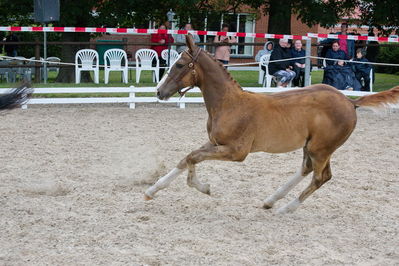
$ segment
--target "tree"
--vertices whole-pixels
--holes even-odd
[[[342,17],[350,15],[356,10],[361,11],[358,23],[369,25],[378,29],[385,34],[399,31],[399,0],[342,0],[338,1],[328,0],[210,0],[119,0],[60,0],[61,8],[60,21],[51,23],[55,26],[108,27],[147,27],[148,21],[165,22],[167,11],[172,8],[182,23],[189,18],[198,18],[198,22],[205,12],[238,12],[242,9],[250,7],[259,10],[265,14],[269,15],[268,33],[291,34],[291,14],[296,15],[298,19],[309,26],[319,24],[324,27],[328,27],[338,23]],[[0,24],[5,25],[34,25],[33,16],[33,0],[0,0],[0,10],[8,10],[0,13]],[[86,33],[63,33],[51,36],[66,42],[88,42],[93,35]],[[62,62],[73,62],[76,51],[83,47],[67,45],[63,45],[61,49]],[[72,82],[74,78],[73,70],[62,67],[56,81],[61,82]],[[199,29],[204,25],[198,24]]]
[[[364,25],[368,25],[372,28],[377,28],[381,32],[386,35],[393,33],[399,34],[399,1],[377,0],[365,0],[360,2],[359,7],[361,14],[361,20]]]
[[[363,25],[367,25],[377,28],[382,34],[389,34],[394,32],[399,33],[399,1],[395,0],[342,0],[338,1],[330,0],[287,0],[283,1],[275,0],[230,0],[230,4],[239,7],[246,5],[256,8],[260,8],[265,14],[269,15],[269,24],[268,33],[280,33],[287,34],[291,33],[290,28],[290,19],[292,14],[297,16],[298,19],[309,26],[319,24],[324,27],[330,27],[338,23],[344,17],[350,17],[354,14],[359,13],[360,17],[352,20],[352,22]]]

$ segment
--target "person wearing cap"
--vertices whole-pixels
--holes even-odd
[[[291,55],[291,51],[289,47],[289,43],[287,39],[280,39],[278,43],[276,44],[270,57],[269,70],[269,74],[273,76],[276,82],[278,87],[285,87],[294,79],[296,75],[293,69],[293,62],[290,60],[285,60],[283,59],[288,59],[292,58]],[[272,62],[276,60],[283,60],[283,61]]]

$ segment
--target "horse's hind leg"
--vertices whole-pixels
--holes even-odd
[[[203,183],[197,178],[195,169],[195,165],[191,164],[189,165],[188,166],[188,170],[187,185],[195,188],[202,193],[210,195],[210,186],[209,184],[205,184]]]
[[[291,212],[297,209],[300,205],[307,198],[315,191],[322,186],[326,182],[331,179],[332,175],[330,165],[330,155],[328,158],[322,159],[321,158],[317,159],[312,159],[313,166],[314,170],[314,174],[311,182],[309,186],[301,193],[299,197],[293,200],[285,206],[279,209],[278,208],[278,213],[284,213]]]
[[[281,199],[287,195],[289,191],[293,189],[296,185],[306,177],[309,173],[313,171],[313,168],[311,158],[310,158],[307,150],[306,147],[302,150],[304,151],[303,160],[301,168],[286,184],[282,186],[273,194],[267,198],[264,202],[264,203],[263,207],[267,209],[272,208],[275,202]]]

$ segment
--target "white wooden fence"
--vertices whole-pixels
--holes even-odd
[[[131,108],[135,108],[135,103],[175,103],[181,108],[185,108],[186,103],[204,103],[202,96],[192,95],[194,93],[198,94],[200,91],[198,87],[191,90],[183,97],[172,97],[167,101],[159,100],[156,96],[156,87],[136,87],[132,86],[130,87],[74,87],[52,88],[34,88],[34,94],[72,94],[70,93],[77,94],[82,93],[87,94],[94,93],[92,94],[105,93],[128,93],[128,97],[82,97],[74,98],[76,97],[62,98],[32,98],[21,108],[27,109],[28,105],[35,104],[73,104],[96,103],[126,103]],[[260,93],[280,92],[290,90],[301,89],[299,88],[281,88],[249,87],[245,87],[244,90]],[[339,91],[348,96],[363,96],[365,95],[374,94],[374,92],[346,91]],[[137,93],[152,93],[154,96],[137,96]],[[0,94],[8,93],[10,89],[0,89]]]

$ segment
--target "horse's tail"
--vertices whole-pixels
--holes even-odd
[[[27,101],[30,97],[33,91],[32,87],[31,89],[29,83],[24,83],[19,87],[6,94],[0,96],[0,110],[11,109],[18,107],[22,105],[27,102]]]
[[[357,107],[363,106],[364,107],[385,108],[389,108],[395,106],[399,106],[399,86],[397,86],[393,88],[392,89],[374,94],[361,97],[355,100],[351,100],[353,104]]]

